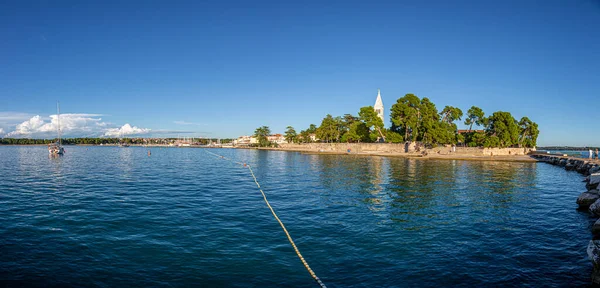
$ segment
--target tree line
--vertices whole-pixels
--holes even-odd
[[[356,116],[351,114],[334,117],[328,113],[322,120],[320,126],[311,123],[308,128],[299,132],[289,125],[285,133],[285,140],[290,143],[307,143],[314,142],[315,138],[322,142],[337,143],[381,142],[396,143],[402,143],[406,141],[414,141],[423,143],[429,146],[455,144],[471,147],[535,147],[539,133],[538,125],[527,117],[516,120],[509,112],[497,111],[486,117],[484,112],[480,107],[472,106],[465,115],[461,109],[453,106],[445,106],[440,112],[432,101],[426,97],[420,98],[413,94],[407,94],[397,100],[390,110],[390,117],[391,127],[386,129],[382,120],[371,106],[361,107]],[[470,128],[463,133],[458,133],[457,121],[461,121]],[[267,126],[263,126],[255,131],[255,136],[264,135],[265,130],[270,131]],[[262,143],[259,137],[259,146],[266,146],[271,145],[264,136]],[[472,130],[473,126],[484,128],[481,130]]]

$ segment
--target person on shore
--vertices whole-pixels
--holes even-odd
[[[589,159],[590,159],[594,158],[591,156],[593,156],[593,152],[591,148],[589,150]]]
[[[599,152],[598,148],[596,148],[595,155],[595,156],[597,160],[600,159],[599,156]]]

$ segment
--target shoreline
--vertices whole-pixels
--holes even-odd
[[[504,155],[494,156],[476,155],[454,154],[433,154],[423,155],[419,153],[383,152],[376,151],[370,152],[351,152],[329,151],[316,151],[305,149],[283,148],[257,147],[233,147],[236,149],[265,150],[291,152],[297,152],[308,155],[337,155],[360,156],[377,156],[382,157],[405,158],[424,160],[452,160],[475,161],[489,161],[512,162],[524,162],[533,163],[540,161],[531,155]]]

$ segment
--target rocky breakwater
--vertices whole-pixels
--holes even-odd
[[[584,182],[586,183],[585,187],[587,191],[581,194],[576,201],[580,209],[589,211],[595,217],[600,217],[600,166],[597,160],[581,159],[557,156],[543,155],[533,155],[531,156],[543,162],[563,167],[567,170],[576,171],[586,176]],[[600,218],[592,226],[592,231],[593,238],[589,243],[587,249],[587,254],[593,265],[592,281],[596,284],[600,284]]]

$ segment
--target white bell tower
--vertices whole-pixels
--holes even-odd
[[[380,89],[378,89],[378,94],[374,106],[373,106],[375,111],[380,118],[385,124],[384,117],[384,106],[381,97],[380,93]]]

